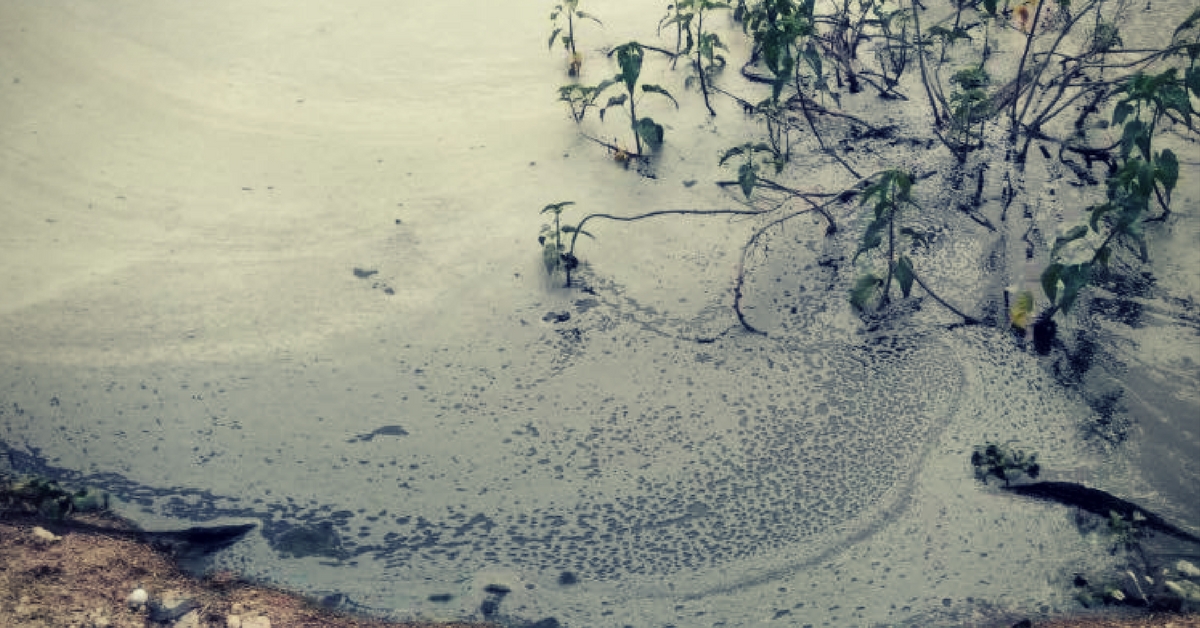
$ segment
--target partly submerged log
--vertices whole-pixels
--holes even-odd
[[[15,521],[25,520],[35,522],[57,534],[75,533],[98,535],[128,539],[147,544],[180,560],[194,560],[232,545],[258,525],[253,523],[225,525],[197,526],[179,530],[151,531],[139,529],[130,522],[110,515],[98,518],[98,523],[71,518],[51,520],[25,514],[0,512],[0,520]]]
[[[1114,496],[1104,491],[1069,482],[1050,482],[1046,481],[1005,487],[1009,491],[1026,496],[1053,501],[1080,508],[1104,517],[1110,517],[1112,512],[1128,520],[1134,520],[1141,516],[1140,526],[1158,531],[1200,545],[1199,537],[1168,522],[1160,516],[1133,503]]]

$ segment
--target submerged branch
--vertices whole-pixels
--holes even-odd
[[[594,213],[584,216],[574,228],[569,246],[566,255],[575,260],[574,251],[579,233],[584,232],[584,225],[595,217],[620,222],[631,222],[666,215],[696,215],[700,216],[717,215],[758,215],[767,212],[763,210],[736,210],[732,209],[710,210],[679,209],[677,210],[660,210],[632,216],[622,216],[604,213]],[[566,287],[570,288],[572,284],[571,267],[568,265],[566,277]]]
[[[912,277],[919,286],[936,301],[941,305],[963,319],[964,323],[968,325],[980,325],[982,321],[963,312],[947,302],[930,289],[921,279],[917,273],[913,272]]]

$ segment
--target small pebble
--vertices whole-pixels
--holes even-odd
[[[172,626],[172,628],[199,628],[201,627],[199,610],[191,610],[178,619]]]
[[[32,529],[32,533],[36,540],[45,543],[52,543],[61,540],[61,537],[39,526]]]
[[[139,584],[130,594],[127,599],[127,603],[132,610],[139,610],[148,603],[149,596],[146,590]]]

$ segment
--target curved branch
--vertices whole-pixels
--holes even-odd
[[[928,287],[921,279],[919,275],[914,271],[912,274],[913,278],[920,287],[936,301],[941,305],[963,319],[964,323],[970,325],[980,325],[982,321],[966,314],[944,300],[931,290]]]
[[[601,218],[621,222],[631,222],[666,215],[758,215],[767,212],[763,210],[705,210],[681,209],[679,210],[660,210],[632,216],[622,216],[604,213],[594,213],[586,215],[575,225],[566,255],[574,259],[574,250],[579,233],[584,232],[583,226],[593,218]],[[571,266],[568,265],[566,275],[566,287],[572,287]]]

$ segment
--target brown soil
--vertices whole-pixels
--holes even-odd
[[[169,556],[148,545],[95,532],[64,531],[57,541],[42,541],[32,531],[39,522],[27,519],[3,520],[0,513],[0,627],[91,628],[140,628],[152,626],[145,609],[131,610],[126,599],[139,584],[155,598],[170,591],[199,602],[197,628],[226,628],[231,614],[251,625],[250,617],[267,617],[272,628],[315,627],[362,628],[402,627],[411,628],[479,628],[493,624],[459,623],[386,622],[371,618],[341,614],[322,608],[300,595],[242,581],[233,573],[217,573],[199,581],[180,570]],[[87,523],[122,527],[118,520],[87,516]]]
[[[200,580],[183,573],[169,556],[149,545],[95,531],[74,531],[54,528],[62,533],[57,541],[40,540],[33,531],[39,522],[28,518],[5,519],[0,511],[0,627],[89,628],[142,628],[152,626],[145,610],[130,610],[126,598],[140,583],[154,598],[170,591],[199,602],[197,628],[227,628],[230,616],[236,616],[252,626],[251,618],[266,617],[271,628],[327,627],[338,628],[485,628],[495,624],[478,623],[387,622],[376,619],[333,612],[300,595],[240,580],[235,573],[217,573]],[[1034,628],[1200,628],[1200,615],[1150,615],[1133,617],[1114,615],[1034,622]],[[124,529],[128,525],[112,517],[77,517],[89,524]]]

